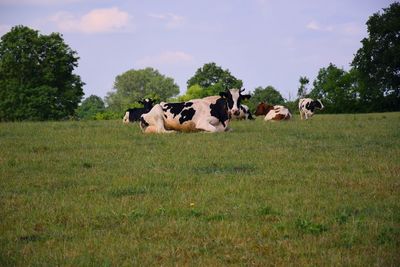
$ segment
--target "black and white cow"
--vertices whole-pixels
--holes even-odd
[[[187,102],[175,103],[168,103],[162,102],[154,106],[151,111],[141,116],[140,123],[140,127],[144,133],[167,133],[176,131],[191,132],[196,131],[219,132],[223,132],[228,130],[229,116],[227,106],[227,101],[223,96],[218,98],[215,102],[211,102],[201,99],[195,99]]]
[[[319,99],[315,100],[314,100],[310,98],[303,98],[299,100],[299,110],[302,121],[305,117],[306,120],[311,117],[312,117],[316,110],[318,109],[322,110],[324,107],[322,103]]]
[[[255,118],[253,118],[249,109],[246,105],[241,104],[241,101],[247,99],[251,98],[251,95],[247,94],[248,95],[242,95],[243,90],[245,89],[231,89],[224,92],[221,92],[219,96],[211,96],[203,98],[203,100],[210,101],[214,101],[220,97],[222,95],[221,94],[227,99],[229,115],[231,119],[248,119],[252,120]]]
[[[243,104],[241,104],[240,107],[240,111],[239,115],[231,115],[232,120],[233,119],[240,120],[254,120],[254,118],[251,113],[249,107]]]
[[[125,115],[123,119],[123,123],[127,123],[132,122],[139,121],[141,116],[142,115],[150,111],[153,107],[153,101],[154,100],[147,98],[142,101],[137,101],[141,104],[143,104],[143,108],[134,108],[126,110],[126,111]]]
[[[155,105],[149,113],[142,115],[140,125],[143,132],[148,133],[160,133],[176,131],[184,131],[188,132],[193,131],[221,132],[229,130],[228,124],[232,114],[236,115],[240,115],[240,103],[242,99],[250,98],[250,95],[241,95],[242,90],[236,89],[231,89],[220,93],[219,96],[212,96],[201,99],[194,99],[187,102],[177,103],[167,103],[163,102],[158,105]]]

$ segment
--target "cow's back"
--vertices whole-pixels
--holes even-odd
[[[264,119],[266,121],[272,121],[289,120],[292,116],[288,108],[285,107],[280,105],[277,105],[273,106],[273,109],[269,110]]]

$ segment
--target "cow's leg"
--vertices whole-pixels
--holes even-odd
[[[304,118],[304,114],[301,110],[300,112],[301,120],[305,119]]]
[[[160,105],[155,105],[149,113],[142,115],[142,117],[144,121],[140,123],[147,124],[144,131],[146,133],[170,133],[175,131],[169,131],[165,129],[164,124],[164,114],[162,109]]]
[[[203,131],[212,132],[218,132],[219,130],[214,126],[208,122],[207,121],[203,121],[205,122],[199,123],[196,125],[196,129],[205,130]]]

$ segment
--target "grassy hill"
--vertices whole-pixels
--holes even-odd
[[[122,266],[199,265],[203,266],[244,265],[301,265],[400,266],[400,113],[352,115],[317,115],[308,121],[300,121],[298,117],[289,122],[267,123],[262,120],[232,122],[232,132],[214,134],[206,133],[147,135],[141,133],[137,124],[122,125],[121,121],[41,122],[0,123],[0,266],[62,265],[73,266]]]

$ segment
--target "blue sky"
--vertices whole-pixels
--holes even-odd
[[[145,0],[139,1],[105,0],[0,0],[0,36],[16,25],[24,25],[40,31],[43,34],[58,32],[62,33],[65,41],[80,57],[79,66],[75,71],[87,85],[84,86],[85,98],[93,94],[103,97],[113,89],[115,77],[131,69],[141,69],[149,66],[157,69],[163,74],[174,79],[180,88],[181,95],[185,92],[187,80],[194,75],[195,71],[206,63],[213,62],[225,69],[229,69],[235,77],[242,80],[247,91],[253,91],[255,87],[272,85],[287,99],[296,97],[300,76],[307,76],[313,82],[320,68],[332,63],[347,70],[356,52],[361,46],[360,40],[367,36],[366,22],[373,13],[380,11],[395,1],[383,0],[247,0]]]

